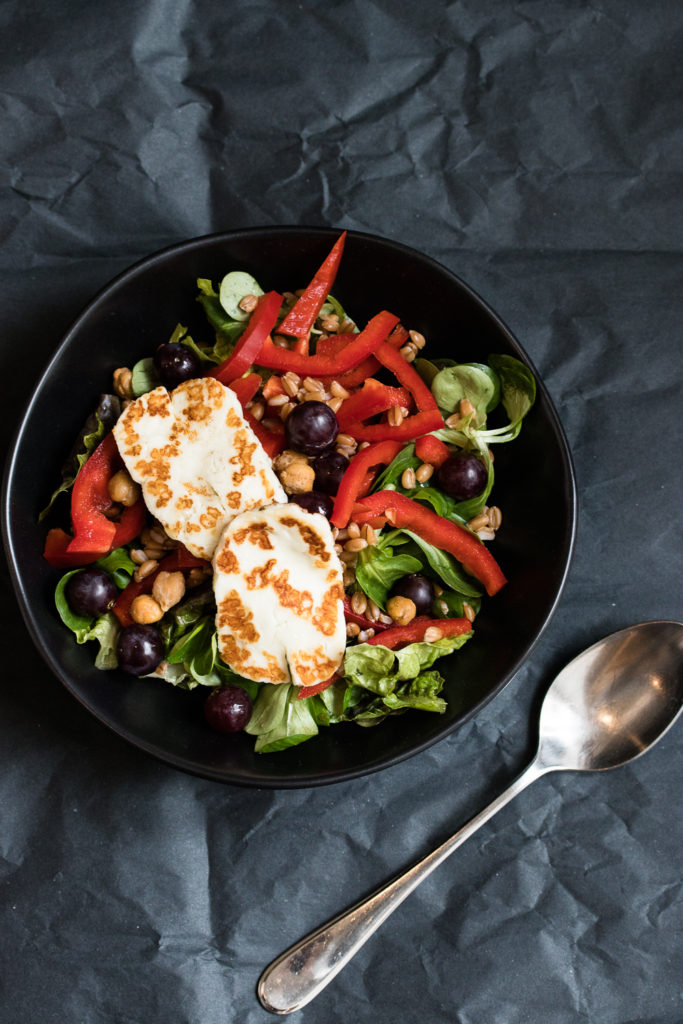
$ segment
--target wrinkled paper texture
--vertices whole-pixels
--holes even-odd
[[[70,697],[42,662],[20,617],[5,570],[3,687],[0,692],[0,1022],[251,1024],[269,1019],[255,999],[256,981],[268,962],[294,941],[427,852],[505,787],[531,756],[538,699],[555,670],[604,633],[647,618],[680,618],[681,484],[681,8],[668,3],[442,2],[166,3],[156,0],[40,5],[6,0],[0,13],[0,209],[5,448],[38,374],[82,305],[115,274],[166,244],[212,231],[273,224],[319,224],[375,232],[424,250],[467,280],[509,323],[543,376],[560,412],[576,460],[581,510],[576,556],[561,606],[531,660],[502,694],[450,738],[407,762],[367,778],[316,790],[248,791],[191,778],[146,757],[98,724]],[[679,1024],[683,1016],[681,947],[681,728],[641,761],[606,776],[550,776],[535,783],[422,885],[322,995],[294,1019],[456,1024]]]

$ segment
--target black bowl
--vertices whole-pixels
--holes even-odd
[[[94,669],[92,645],[77,646],[55,612],[53,596],[57,573],[41,557],[47,527],[36,519],[55,485],[59,467],[98,395],[111,387],[112,370],[152,353],[179,321],[207,338],[206,323],[194,297],[197,276],[218,280],[230,269],[247,269],[267,289],[289,290],[306,285],[339,231],[291,227],[254,229],[202,237],[164,250],[135,265],[112,282],[88,305],[66,336],[38,384],[20,426],[5,474],[3,526],[9,561],[19,602],[35,644],[69,691],[103,723],[136,746],[178,768],[221,782],[279,788],[311,786],[357,777],[395,763],[433,744],[470,718],[505,686],[529,655],[553,614],[566,578],[575,534],[576,490],[569,449],[554,407],[537,374],[538,398],[516,442],[496,448],[495,503],[503,509],[504,521],[494,551],[510,582],[495,598],[486,600],[477,619],[475,637],[457,654],[440,662],[449,708],[443,716],[421,713],[398,715],[369,730],[351,725],[323,729],[318,737],[276,755],[253,754],[253,739],[243,734],[227,737],[210,732],[202,719],[200,698],[160,682]],[[350,231],[334,292],[361,325],[382,308],[389,309],[428,338],[427,354],[484,362],[490,353],[512,353],[534,368],[506,326],[469,287],[438,263],[398,243]]]

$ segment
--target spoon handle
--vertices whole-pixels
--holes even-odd
[[[258,996],[265,1009],[278,1014],[287,1014],[300,1009],[313,999],[341,970],[388,917],[427,876],[479,828],[527,786],[547,770],[535,760],[510,786],[457,832],[420,861],[375,892],[292,946],[265,969],[258,983]]]

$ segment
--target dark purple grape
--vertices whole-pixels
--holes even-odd
[[[169,389],[173,389],[184,381],[197,377],[200,371],[200,360],[194,351],[180,342],[171,342],[160,346],[154,356],[154,365],[160,380],[163,385]]]
[[[285,421],[285,435],[288,448],[310,456],[319,455],[333,444],[339,431],[337,419],[331,408],[321,401],[307,401],[291,410]]]
[[[123,671],[136,676],[144,675],[153,672],[164,658],[164,644],[159,630],[154,625],[133,624],[122,629],[119,635],[117,643],[117,653],[118,665]]]
[[[349,460],[339,452],[331,451],[317,457],[313,464],[315,475],[315,489],[331,495],[336,495],[343,476],[349,464]]]
[[[432,581],[420,574],[410,574],[402,578],[395,583],[391,591],[391,596],[401,596],[413,601],[416,607],[416,615],[431,615],[433,603],[436,595]]]
[[[488,477],[488,472],[482,461],[474,455],[465,451],[452,454],[441,466],[438,471],[438,482],[444,491],[459,501],[471,499],[481,494],[487,485]]]
[[[307,511],[313,513],[319,513],[329,519],[332,514],[334,505],[332,499],[326,494],[316,491],[301,493],[291,495],[288,501],[296,503]]]
[[[217,732],[230,733],[241,731],[248,723],[252,713],[253,704],[249,694],[239,686],[229,685],[214,689],[204,703],[204,716],[209,726]]]
[[[116,599],[119,592],[111,576],[105,570],[95,567],[91,567],[78,572],[67,581],[65,588],[65,596],[71,610],[77,615],[92,618],[102,615],[109,609]]]

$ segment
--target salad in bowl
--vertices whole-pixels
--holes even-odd
[[[380,309],[360,323],[351,297],[333,290],[347,239],[343,232],[310,281],[291,281],[292,291],[265,291],[252,273],[229,265],[220,279],[195,278],[196,297],[205,317],[202,333],[181,324],[129,366],[111,365],[111,390],[98,398],[62,469],[62,480],[41,516],[48,523],[68,506],[68,519],[47,531],[43,556],[59,574],[55,592],[56,611],[78,644],[91,643],[95,666],[207,694],[203,703],[207,729],[252,735],[257,753],[273,753],[315,737],[321,728],[341,725],[378,726],[391,715],[443,715],[447,707],[438,659],[453,654],[476,635],[479,610],[506,586],[505,566],[495,557],[496,534],[504,525],[504,510],[495,503],[495,445],[515,440],[536,397],[536,383],[527,366],[513,355],[493,353],[483,362],[430,357],[429,338],[401,319],[401,310]]]

